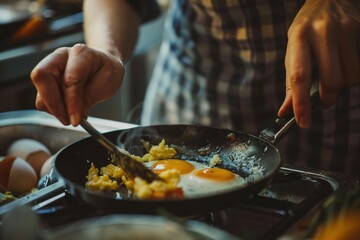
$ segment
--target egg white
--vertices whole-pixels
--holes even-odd
[[[189,198],[194,197],[199,197],[203,196],[216,194],[234,189],[242,186],[246,184],[245,179],[234,173],[234,179],[227,181],[218,181],[214,179],[204,178],[194,175],[194,172],[200,169],[209,168],[209,166],[205,164],[193,161],[185,161],[191,164],[195,167],[194,170],[189,173],[181,175],[179,184],[177,185],[183,189],[184,196]],[[157,161],[155,161],[145,163],[146,166],[149,167]]]

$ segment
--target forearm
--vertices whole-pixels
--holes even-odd
[[[122,0],[85,0],[83,5],[84,13],[84,31],[86,44],[90,47],[102,51],[110,53],[125,63],[130,59],[137,40],[140,21],[140,17],[135,10],[128,5],[126,1]]]

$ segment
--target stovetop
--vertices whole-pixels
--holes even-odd
[[[293,168],[282,167],[269,186],[251,199],[214,211],[198,215],[189,216],[188,219],[200,221],[228,232],[242,239],[276,239],[295,227],[320,204],[331,195],[335,192],[346,187],[345,183],[320,173],[305,171]],[[102,216],[109,214],[86,206],[76,200],[58,182],[53,185],[53,192],[33,205],[33,210],[37,212],[45,228],[52,228],[57,227],[84,219]]]

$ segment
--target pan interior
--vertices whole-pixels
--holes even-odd
[[[134,155],[143,156],[147,151],[146,147],[140,142],[145,141],[156,146],[163,138],[168,145],[175,148],[178,154],[177,159],[188,160],[208,164],[215,154],[219,155],[222,161],[221,165],[217,166],[231,171],[245,178],[248,184],[256,183],[270,177],[280,166],[280,157],[279,153],[275,147],[259,138],[239,132],[221,129],[188,125],[167,125],[163,126],[154,126],[133,128],[128,130],[113,131],[105,134],[111,141],[116,142],[119,146],[124,148]],[[98,169],[110,163],[110,158],[106,150],[91,138],[86,138],[66,147],[60,151],[55,161],[55,168],[61,177],[80,188],[84,188],[88,171],[92,162]],[[112,193],[101,193],[110,197],[118,197]]]
[[[225,168],[251,181],[250,177],[255,181],[257,176],[261,178],[271,173],[273,169],[278,166],[280,157],[279,153],[274,146],[257,137],[239,132],[229,130],[205,127],[189,125],[178,125],[174,126],[170,125],[162,126],[157,126],[143,127],[126,130],[121,132],[117,138],[117,144],[135,155],[142,156],[147,153],[149,149],[140,143],[146,142],[152,145],[157,145],[164,139],[168,145],[176,150],[178,159],[200,162],[208,165],[215,154],[219,155],[222,161],[217,167]]]

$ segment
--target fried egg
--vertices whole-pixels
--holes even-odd
[[[181,175],[182,174],[186,174],[192,172],[195,168],[196,167],[192,164],[188,162],[182,160],[174,159],[169,159],[165,160],[160,160],[152,164],[150,168],[151,168],[152,171],[158,174],[161,172],[162,172],[169,169],[175,169],[179,171]]]
[[[247,183],[243,178],[236,174],[228,170],[221,168],[216,167],[212,168],[205,164],[193,161],[188,161],[177,159],[168,159],[145,163],[152,171],[159,173],[163,171],[171,169],[175,169],[179,171],[181,175],[180,180],[178,187],[182,187],[185,197],[198,197],[206,195],[210,195],[226,191],[242,186]]]

